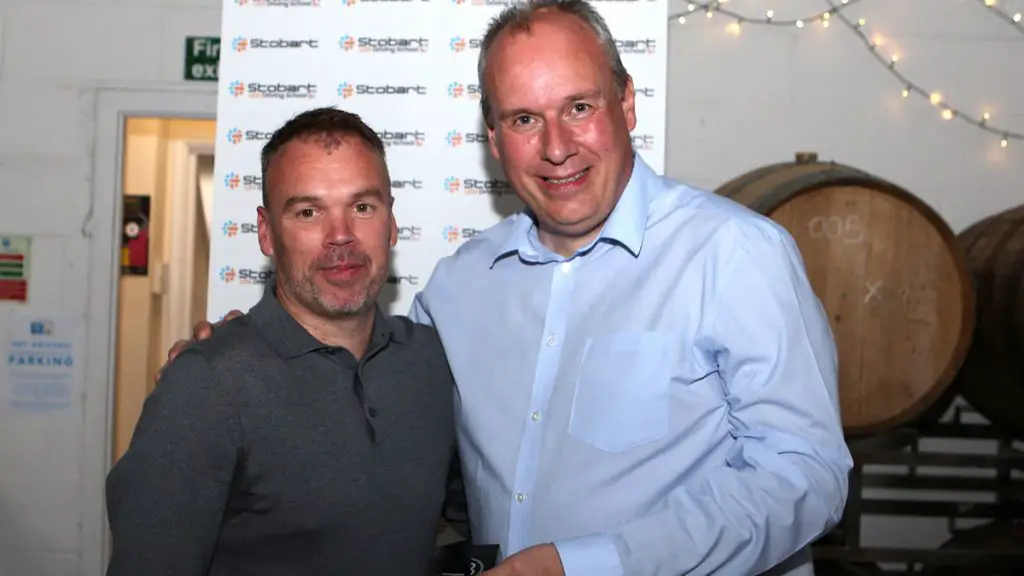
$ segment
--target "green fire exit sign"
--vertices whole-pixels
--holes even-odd
[[[184,79],[190,81],[211,81],[216,82],[218,78],[218,68],[220,52],[220,37],[202,37],[190,36],[186,37],[185,48]]]

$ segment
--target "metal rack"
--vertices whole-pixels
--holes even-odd
[[[1014,439],[989,424],[964,423],[964,415],[973,412],[970,408],[956,405],[951,423],[925,424],[862,440],[848,441],[855,463],[850,479],[849,496],[843,519],[835,530],[814,544],[812,548],[815,559],[851,565],[867,563],[897,564],[903,567],[884,569],[885,574],[923,574],[928,569],[956,566],[978,570],[978,576],[992,569],[1024,574],[1024,544],[1012,550],[951,548],[929,549],[898,547],[868,547],[861,544],[861,521],[863,515],[880,515],[946,518],[951,535],[959,532],[957,521],[963,519],[988,520],[1024,520],[1024,479],[1013,479],[1010,471],[1024,472],[1024,451],[1013,447]],[[924,439],[987,440],[996,442],[995,454],[966,454],[922,450],[921,445]],[[876,488],[955,493],[956,497],[944,500],[871,498],[864,494],[864,488]],[[920,467],[932,467],[993,470],[996,474],[986,477],[921,474]],[[873,472],[864,469],[873,465],[907,466],[905,474]],[[994,494],[994,503],[980,503],[965,497],[968,492]]]

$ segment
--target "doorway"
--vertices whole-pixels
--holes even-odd
[[[126,119],[122,157],[122,231],[118,288],[114,393],[114,430],[112,463],[116,462],[127,449],[146,397],[153,390],[155,374],[165,361],[167,351],[176,340],[190,337],[192,325],[205,318],[212,207],[212,179],[216,120],[137,116]]]

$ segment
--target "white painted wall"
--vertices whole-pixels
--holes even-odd
[[[822,156],[860,167],[904,185],[935,207],[957,231],[982,216],[1024,201],[1024,141],[1000,149],[997,138],[957,122],[942,122],[936,110],[920,99],[902,100],[898,83],[872,59],[856,37],[840,27],[792,29],[746,27],[737,38],[726,33],[721,17],[708,20],[701,16],[673,29],[670,45],[669,174],[708,187],[761,164],[789,159],[796,150],[815,150]],[[97,88],[181,88],[184,35],[219,35],[220,0],[110,0],[85,3],[48,0],[4,0],[0,10],[0,233],[34,235],[30,296],[34,306],[86,314],[89,240],[88,236]],[[83,491],[80,411],[49,418],[17,414],[0,407],[0,575],[98,576],[95,568],[79,568],[82,545],[82,508],[103,494]],[[914,81],[938,89],[968,111],[990,106],[994,121],[1024,131],[1024,36],[971,0],[867,0],[850,11],[900,47],[901,66]],[[824,1],[730,0],[728,8],[756,16],[773,7],[777,18],[795,17],[823,9]],[[0,401],[6,400],[7,382],[0,374]],[[1012,0],[1011,9],[1024,10],[1023,0]],[[0,330],[7,307],[0,303]]]

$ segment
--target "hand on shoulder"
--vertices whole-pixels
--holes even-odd
[[[214,329],[222,326],[223,324],[243,315],[241,311],[236,309],[228,312],[222,320],[215,323],[211,323],[205,320],[198,322],[194,327],[192,340],[187,340],[183,339],[178,341],[172,346],[168,352],[167,362],[157,371],[154,377],[154,382],[158,383],[161,375],[168,365],[192,343],[207,339],[212,336]]]

